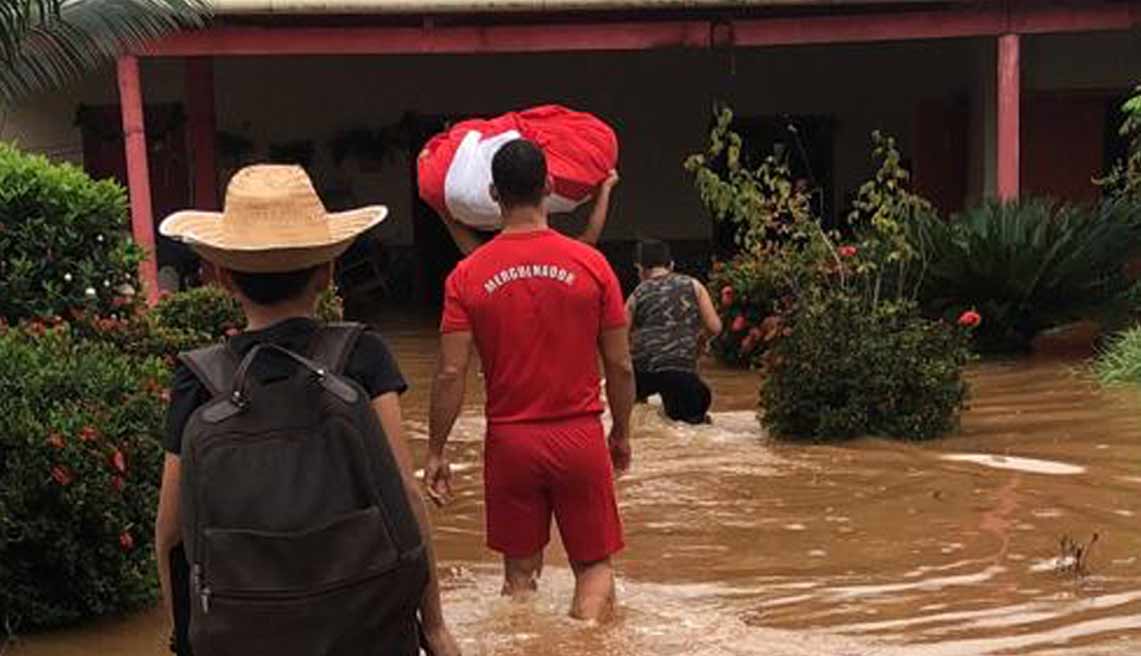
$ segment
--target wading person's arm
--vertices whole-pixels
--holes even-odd
[[[582,242],[593,245],[597,243],[606,224],[612,190],[619,182],[618,172],[611,170],[607,179],[601,185],[585,230],[578,238]]]
[[[398,464],[406,493],[419,526],[429,565],[429,580],[421,600],[420,611],[425,637],[434,656],[458,656],[460,652],[458,645],[448,629],[443,615],[435,556],[433,547],[430,521],[424,501],[415,478],[412,456],[404,436],[402,414],[397,393],[391,392],[382,395],[373,400],[372,405],[379,418],[385,436]]]
[[[451,492],[450,479],[450,466],[445,453],[446,443],[461,409],[466,389],[467,371],[472,349],[472,333],[466,332],[445,332],[441,338],[441,347],[431,394],[429,421],[429,454],[425,469],[425,481],[429,494],[436,503],[442,505],[450,499]]]
[[[699,280],[693,280],[700,315],[704,326],[709,335],[714,337],[720,334],[723,328],[721,319],[718,314],[706,287]]]
[[[635,395],[635,383],[629,347],[628,332],[626,327],[602,331],[599,341],[599,347],[602,357],[605,373],[606,393],[613,420],[609,441],[611,455],[615,469],[620,473],[626,471],[630,465],[632,454],[630,439],[630,421]]]
[[[170,560],[171,552],[181,539],[180,496],[180,457],[167,452],[165,456],[155,527],[154,546],[163,606],[172,627],[174,625]]]

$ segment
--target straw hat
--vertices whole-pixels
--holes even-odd
[[[254,273],[286,272],[312,267],[332,260],[344,252],[356,237],[382,222],[388,213],[385,206],[372,206],[339,213],[328,213],[305,171],[299,166],[255,165],[238,170],[227,187],[224,212],[180,211],[166,218],[159,228],[163,236],[186,243],[207,260],[230,270]]]

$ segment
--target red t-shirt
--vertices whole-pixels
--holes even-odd
[[[471,332],[483,366],[487,396],[486,412],[489,424],[559,420],[601,413],[598,341],[602,331],[626,326],[626,314],[621,290],[610,264],[596,249],[548,229],[534,232],[501,234],[459,263],[446,282],[442,332]]]

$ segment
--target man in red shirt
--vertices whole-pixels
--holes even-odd
[[[594,248],[550,230],[543,201],[550,189],[544,153],[530,141],[516,140],[504,145],[493,158],[492,195],[501,206],[505,229],[495,238],[459,263],[446,282],[440,358],[432,392],[430,416],[430,451],[424,474],[430,495],[440,504],[450,497],[450,469],[443,449],[462,405],[472,343],[480,355],[486,383],[487,430],[484,471],[488,546],[503,554],[505,566],[504,594],[513,596],[536,590],[553,513],[577,581],[570,615],[583,619],[603,619],[614,606],[614,583],[611,556],[624,546],[614,489],[614,470],[627,470],[631,455],[629,423],[635,393],[623,298],[616,278],[606,259]],[[613,422],[608,441],[603,432],[598,356],[601,352]]]

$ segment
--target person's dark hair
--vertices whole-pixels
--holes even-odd
[[[534,143],[525,139],[516,139],[502,146],[492,159],[492,176],[500,204],[507,207],[532,205],[536,206],[542,204],[547,178],[547,162],[543,151]]]
[[[251,301],[259,305],[271,306],[296,299],[306,292],[312,282],[320,267],[316,267],[280,273],[253,273],[230,271],[231,278],[240,292]]]
[[[668,244],[659,240],[642,240],[636,245],[635,254],[635,262],[645,269],[657,267],[668,267],[672,262],[672,258]]]

